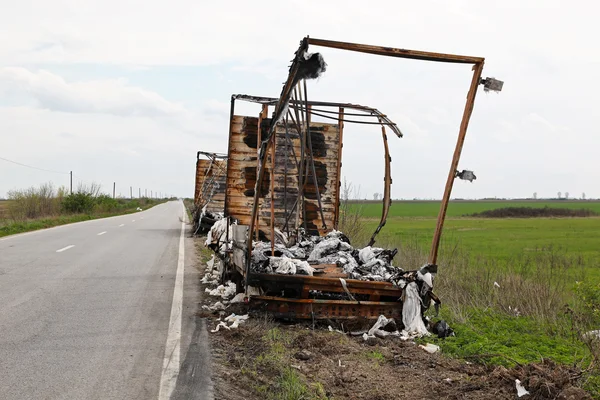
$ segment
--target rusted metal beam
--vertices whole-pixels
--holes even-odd
[[[257,144],[260,144],[262,139],[262,121],[268,117],[268,105],[263,104],[258,120],[257,135]],[[260,219],[257,213],[255,221],[255,240],[259,241]],[[258,174],[258,170],[259,166],[257,164],[257,176]],[[260,193],[259,196],[260,198]]]
[[[346,109],[360,111],[366,113],[365,117],[373,117],[382,120],[398,137],[402,137],[403,135],[395,123],[390,120],[387,116],[376,109],[371,107],[348,103],[331,102],[315,101],[309,100],[308,104],[314,107],[333,107],[337,108],[342,107]],[[239,100],[263,104],[273,105],[278,103],[278,99],[269,97],[262,97],[238,94],[231,96]],[[304,109],[302,102],[292,98],[289,101],[289,107]],[[348,120],[345,122],[362,123],[362,121]],[[311,111],[312,114],[317,115],[315,111]],[[358,116],[363,114],[355,114]]]
[[[274,193],[275,185],[274,179],[275,165],[275,143],[276,145],[275,134],[273,139],[271,147],[271,159],[270,190],[271,194],[270,215],[270,230],[271,252],[271,256],[275,256],[275,233],[274,229],[275,215],[275,207],[274,203],[275,199]]]
[[[341,188],[341,174],[342,160],[343,138],[344,116],[344,111],[345,111],[343,107],[339,107],[338,112],[338,124],[339,134],[338,157],[337,175],[338,179],[336,193],[335,206],[334,229],[338,230],[339,220]]]
[[[448,205],[452,190],[460,157],[462,150],[470,118],[474,107],[474,103],[484,64],[483,60],[474,65],[473,70],[473,75],[472,80],[468,94],[459,131],[457,142],[453,156],[442,200],[432,243],[429,259],[429,264],[436,264],[441,236]]]
[[[231,134],[233,126],[233,122],[235,109],[235,103],[236,99],[235,95],[231,95],[230,105],[229,128],[229,136],[230,140],[228,140],[228,149],[227,154],[228,160],[231,156],[231,150],[232,152],[231,143]],[[224,207],[224,211],[227,212],[229,204],[229,197],[226,190],[225,194]],[[228,162],[226,170],[226,177],[230,176],[230,163]],[[226,240],[229,241],[229,231],[227,228],[226,235]],[[250,234],[251,237],[251,231]]]
[[[343,42],[311,38],[307,37],[309,45],[333,48],[344,50],[401,58],[440,62],[474,64],[483,62],[485,58],[431,52],[403,49],[379,46]]]
[[[332,292],[343,293],[344,291],[341,281],[337,278],[302,275],[288,275],[257,273],[251,273],[250,282],[254,285],[271,282],[278,286],[283,287],[286,285],[296,285],[305,286],[312,290],[317,290],[325,292]],[[351,279],[346,279],[347,288],[353,293],[358,294],[365,294],[376,293],[381,296],[386,297],[400,297],[403,290],[389,282],[366,281]],[[319,269],[319,265],[312,266]],[[335,268],[341,270],[340,268]]]
[[[199,159],[201,154],[211,159],[225,159],[227,158],[227,154],[221,153],[212,152],[198,151],[197,154],[197,159]]]
[[[402,314],[402,308],[401,303],[395,302],[363,301],[359,303],[354,301],[334,300],[304,299],[294,299],[266,296],[252,296],[250,299],[250,307],[263,310],[272,313],[274,317],[278,318],[301,319],[328,319],[332,318],[339,319],[356,319],[360,318],[375,319],[382,315],[392,318],[401,318]]]
[[[384,194],[382,204],[382,216],[379,224],[372,236],[369,242],[368,246],[372,246],[375,242],[375,237],[385,225],[389,211],[391,203],[391,185],[392,181],[391,176],[391,157],[389,151],[385,126],[381,125],[384,148],[385,169],[384,178]]]
[[[249,232],[253,231],[258,212],[259,200],[259,195],[264,175],[264,163],[266,162],[268,145],[273,138],[277,124],[284,115],[286,109],[291,95],[291,91],[296,82],[296,77],[298,73],[300,61],[308,47],[308,42],[304,38],[301,42],[291,66],[288,76],[274,110],[270,128],[265,138],[261,141],[258,159],[258,170],[255,189],[251,220],[249,228]],[[247,286],[247,278],[249,274],[251,262],[252,242],[252,236],[250,233],[248,236],[246,251],[246,288]]]
[[[315,188],[322,224],[322,229],[327,229],[327,227],[324,215],[319,186],[314,163],[314,157],[310,127],[310,106],[306,103],[306,122],[307,142],[309,153],[310,161],[310,165],[312,173],[313,181]],[[305,101],[307,96],[307,92],[306,81],[304,83]]]

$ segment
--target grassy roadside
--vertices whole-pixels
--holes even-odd
[[[90,220],[110,217],[129,214],[137,212],[137,208],[147,209],[167,201],[165,200],[147,200],[146,204],[142,205],[135,204],[130,207],[118,211],[102,213],[61,215],[15,222],[9,222],[0,226],[0,237],[33,231],[68,224]]]

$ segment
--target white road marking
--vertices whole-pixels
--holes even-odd
[[[57,253],[59,253],[70,249],[76,246],[74,245],[71,245],[67,246],[63,248],[56,250]]]
[[[165,348],[161,377],[158,400],[166,400],[170,399],[176,384],[180,368],[180,356],[182,317],[183,285],[184,269],[184,236],[186,212],[184,205],[179,245],[179,251],[174,291],[167,338]]]
[[[104,232],[101,232],[97,234],[98,236],[103,235],[107,233],[107,231],[102,231]]]
[[[126,224],[120,224],[119,227],[122,227]]]

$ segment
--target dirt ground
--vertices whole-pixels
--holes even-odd
[[[319,396],[316,389],[310,398],[383,400],[390,399],[517,399],[515,379],[520,379],[530,393],[521,399],[591,399],[588,394],[572,385],[578,372],[547,362],[514,368],[509,370],[503,367],[491,367],[448,358],[440,354],[430,354],[419,348],[417,344],[393,339],[364,341],[361,337],[356,338],[335,332],[308,329],[302,325],[289,326],[261,321],[252,321],[236,330],[219,332],[211,335],[215,376],[214,382],[217,399],[264,399],[264,392],[275,394],[282,367],[288,366],[296,371],[308,387],[319,383],[325,396]],[[278,337],[285,349],[279,360],[271,364],[257,361],[272,354],[264,333],[274,329],[280,331]]]
[[[273,320],[264,315],[253,315],[236,329],[209,333],[212,356],[215,399],[238,400],[269,399],[363,399],[374,400],[397,399],[470,399],[474,400],[493,399],[518,399],[515,380],[519,379],[530,393],[520,398],[524,400],[541,399],[576,400],[592,399],[588,393],[577,387],[580,371],[546,361],[512,368],[497,367],[484,365],[485,358],[469,361],[454,359],[439,353],[429,354],[413,342],[393,338],[368,340],[329,330],[329,324],[312,325],[304,322],[291,324]],[[208,329],[214,329],[222,318],[233,313],[240,315],[248,312],[245,305],[229,305],[225,311],[217,312],[203,311],[198,314],[206,319]],[[211,305],[222,299],[203,294],[200,305]]]

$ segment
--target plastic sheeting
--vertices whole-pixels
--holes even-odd
[[[404,325],[404,333],[409,337],[416,337],[429,336],[430,334],[423,321],[421,310],[422,301],[419,295],[419,290],[417,285],[415,282],[411,282],[406,285],[404,296],[404,299],[402,317],[402,321]]]
[[[224,299],[228,299],[236,294],[236,284],[230,281],[229,281],[224,285],[220,285],[216,288],[211,290],[212,289],[206,288],[205,290],[209,295],[214,296],[220,297]]]

